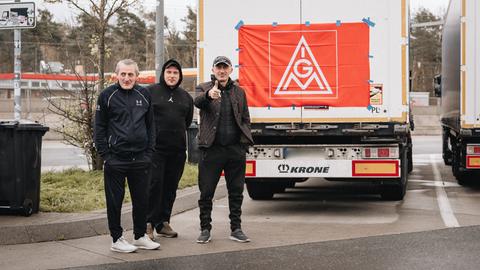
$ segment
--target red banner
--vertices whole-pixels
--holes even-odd
[[[367,107],[369,103],[369,81],[370,77],[369,58],[369,27],[364,23],[342,23],[341,25],[331,24],[287,25],[243,25],[239,30],[239,83],[246,91],[250,107],[280,107],[318,105],[324,105],[342,107]]]

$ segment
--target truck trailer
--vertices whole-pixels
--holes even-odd
[[[480,167],[480,45],[480,2],[475,0],[451,0],[446,14],[442,37],[442,71],[441,78],[442,110],[441,123],[443,131],[443,158],[446,165],[451,165],[453,174],[461,185],[479,177]]]
[[[231,77],[246,91],[249,107],[252,133],[255,143],[247,152],[246,185],[251,199],[271,199],[273,195],[310,178],[318,177],[333,181],[374,182],[382,198],[388,200],[400,200],[404,197],[408,180],[408,174],[412,169],[412,150],[409,114],[408,41],[409,15],[409,0],[345,0],[327,1],[305,0],[244,0],[240,1],[198,0],[197,38],[198,82],[209,82],[213,59],[217,56],[224,55],[232,59],[234,70]]]

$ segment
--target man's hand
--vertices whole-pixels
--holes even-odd
[[[221,97],[221,92],[218,88],[218,80],[216,80],[215,83],[214,87],[208,91],[208,94],[211,99],[215,100]]]

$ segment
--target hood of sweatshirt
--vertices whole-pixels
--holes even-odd
[[[182,82],[183,78],[183,75],[182,70],[180,65],[176,60],[172,59],[171,59],[167,61],[166,61],[163,66],[162,69],[159,83],[163,86],[168,88],[172,88],[171,87],[167,85],[165,79],[164,74],[166,69],[173,66],[177,68],[178,69],[180,74],[179,79],[179,80],[175,86],[172,89],[179,87]]]

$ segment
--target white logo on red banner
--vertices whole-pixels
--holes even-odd
[[[316,95],[321,94],[332,94],[332,90],[324,74],[303,35],[302,35],[295,50],[278,86],[273,94],[280,95],[296,95],[301,94],[305,95],[314,94]],[[306,90],[313,82],[316,83],[316,90]],[[292,83],[295,83],[297,87],[291,87]],[[288,90],[297,88],[298,86],[300,90]],[[303,84],[302,79],[306,79]]]

